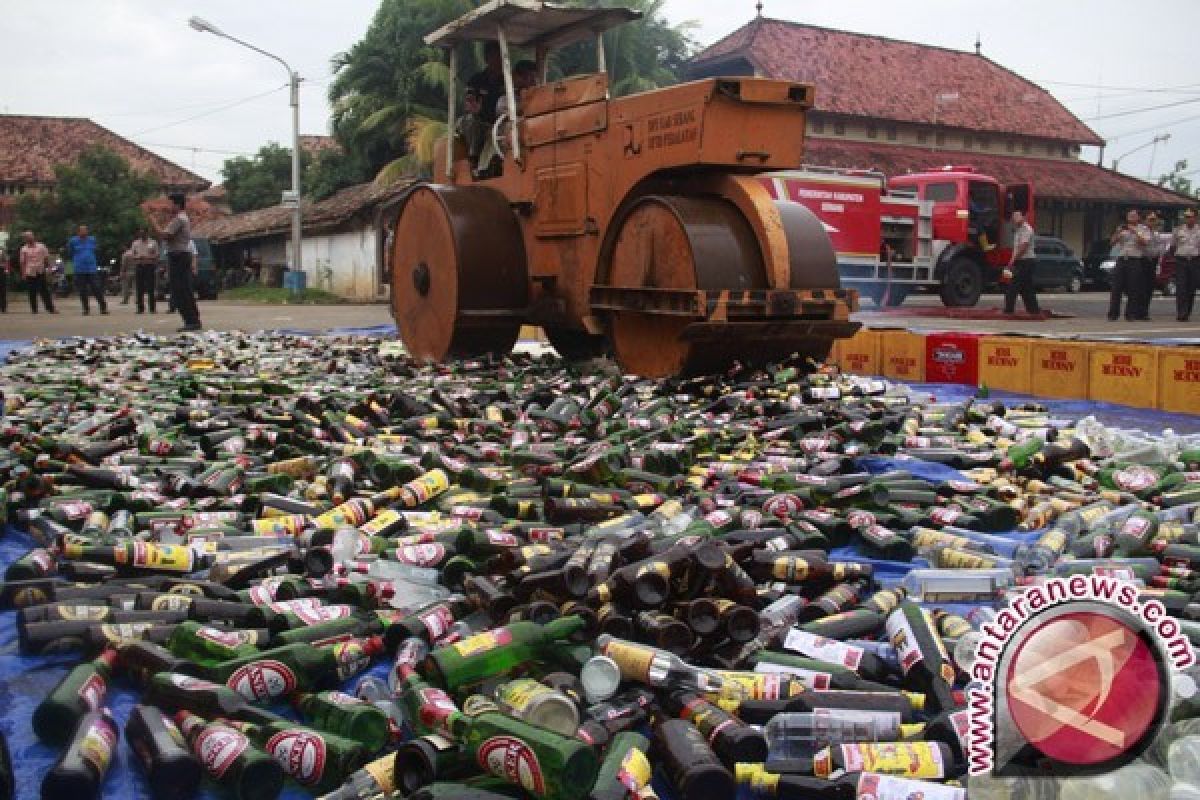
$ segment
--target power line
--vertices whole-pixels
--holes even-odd
[[[1200,97],[1168,103],[1155,106],[1110,113],[1102,115],[1087,118],[1083,118],[1083,121],[1095,121],[1126,116],[1185,105],[1200,102]]]
[[[1171,87],[1142,87],[1116,86],[1047,80],[1040,80],[1036,82],[1054,85],[1067,86],[1075,88],[1081,88],[1101,90],[1158,93],[1200,93],[1200,84],[1190,84]]]
[[[1200,115],[1195,115],[1171,121],[1166,123],[1149,126],[1135,130],[1123,132],[1117,135],[1109,137],[1110,142],[1115,141],[1121,138],[1137,135],[1142,133],[1155,132],[1178,126],[1183,124],[1200,120]]]
[[[224,105],[177,121],[135,132],[129,135],[131,138],[173,127],[245,104],[287,88],[289,84],[283,84],[277,87]]]
[[[207,148],[186,145],[139,142],[142,147],[184,150],[199,153],[208,153],[221,155],[244,156],[251,157],[256,154],[249,152]]]

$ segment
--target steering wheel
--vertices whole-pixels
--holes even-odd
[[[507,111],[500,113],[494,121],[491,134],[493,147],[496,153],[503,160],[507,160],[507,154],[502,146],[501,130],[503,125],[508,123],[509,115]]]

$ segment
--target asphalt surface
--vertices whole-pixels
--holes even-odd
[[[955,330],[1096,336],[1116,336],[1155,339],[1191,338],[1200,341],[1200,306],[1189,323],[1175,322],[1175,298],[1156,296],[1151,306],[1151,322],[1106,321],[1107,292],[1086,292],[1078,294],[1042,294],[1039,298],[1042,307],[1070,317],[1045,320],[961,319],[925,315],[921,311],[941,308],[940,300],[934,295],[909,296],[900,312],[877,313],[869,300],[863,302],[864,310],[853,316],[871,327],[905,327],[917,330]],[[55,298],[60,313],[31,315],[24,294],[10,292],[8,314],[0,314],[0,339],[58,338],[72,335],[99,336],[144,330],[157,333],[173,332],[182,324],[177,314],[167,314],[161,304],[156,315],[136,315],[134,307],[109,300],[110,315],[100,315],[94,305],[90,316],[82,316],[78,297]],[[200,302],[201,317],[206,327],[218,330],[302,329],[317,330],[346,327],[367,327],[393,324],[389,307],[383,304],[315,306],[259,305],[234,305],[216,301]],[[978,310],[999,309],[1003,303],[999,295],[991,294],[982,297]]]

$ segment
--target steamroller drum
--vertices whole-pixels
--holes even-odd
[[[790,283],[788,289],[840,289],[840,281],[835,250],[823,224],[815,214],[802,204],[793,202],[776,202],[775,206],[779,213],[783,225],[788,248],[790,267]]]
[[[415,189],[402,206],[396,225],[392,256],[392,310],[404,346],[414,358],[427,361],[512,351],[529,297],[525,253],[519,227],[503,195],[488,188],[424,185]]]
[[[753,289],[767,286],[762,258],[752,230],[735,206],[719,197],[696,197],[673,195],[652,195],[640,199],[625,213],[611,251],[607,284],[618,287],[682,289]],[[650,377],[714,370],[742,356],[754,346],[753,342],[693,343],[681,337],[691,317],[623,310],[612,313],[609,320],[610,339],[618,362],[624,371]]]

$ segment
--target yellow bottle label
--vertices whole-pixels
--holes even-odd
[[[132,543],[132,555],[126,549],[117,549],[115,561],[119,563],[128,563],[132,566],[183,572],[192,572],[194,551],[189,546],[157,544],[139,541]]]
[[[840,756],[841,764],[834,764],[833,748],[825,748],[813,758],[814,773],[819,777],[828,777],[834,768],[843,769],[847,772],[871,772],[908,778],[927,779],[939,779],[947,777],[941,751],[936,742],[906,742],[859,743],[836,745],[836,751]]]
[[[631,643],[616,641],[610,641],[603,649],[603,654],[616,662],[624,679],[631,680],[647,681],[655,655],[654,650]]]
[[[501,703],[519,712],[526,712],[534,701],[538,698],[554,692],[551,688],[531,679],[517,679],[504,684],[496,689],[496,699]]]
[[[385,794],[391,794],[395,788],[395,773],[394,766],[395,758],[394,754],[389,754],[365,765],[362,769],[368,773],[374,780],[378,788]]]
[[[618,769],[617,780],[631,792],[637,792],[650,783],[653,770],[645,754],[638,748],[634,747],[629,750],[623,758]]]
[[[252,530],[255,535],[270,536],[293,536],[303,529],[307,519],[302,515],[289,514],[265,519],[257,519],[252,521]]]
[[[775,579],[783,581],[792,582],[804,580],[808,575],[809,567],[808,562],[801,558],[791,557],[782,557],[774,560],[772,568],[772,574]]]
[[[503,627],[476,634],[451,645],[460,656],[466,658],[506,645],[513,640],[509,629]]]

